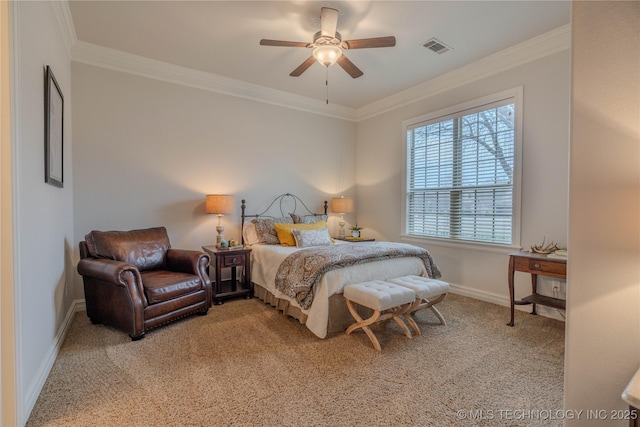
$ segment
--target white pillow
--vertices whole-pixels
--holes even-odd
[[[300,215],[293,213],[289,213],[290,216],[295,224],[308,224],[315,223],[321,221],[328,221],[327,215],[323,214]]]
[[[296,247],[301,248],[315,246],[324,246],[332,244],[327,228],[321,228],[323,229],[306,230],[296,229],[292,229],[291,231],[293,235],[296,242]]]
[[[257,235],[256,228],[255,224],[251,222],[246,222],[243,228],[243,232],[244,244],[250,246],[254,244],[259,243],[259,240]]]

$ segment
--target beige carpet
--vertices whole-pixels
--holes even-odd
[[[247,426],[427,426],[562,425],[560,420],[549,420],[549,413],[562,409],[563,380],[564,323],[516,311],[516,327],[508,327],[509,309],[451,294],[439,306],[449,324],[438,326],[434,315],[426,309],[416,315],[423,334],[407,340],[393,321],[375,329],[383,350],[377,353],[362,331],[349,336],[339,333],[321,341],[295,320],[284,316],[258,300],[233,300],[211,308],[207,316],[195,316],[151,332],[142,341],[132,342],[126,334],[103,326],[91,325],[83,312],[76,315],[63,346],[26,426]]]

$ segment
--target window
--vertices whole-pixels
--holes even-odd
[[[509,245],[518,244],[519,208],[515,202],[519,193],[517,174],[519,167],[517,160],[520,120],[518,120],[520,97],[511,90],[508,96],[501,94],[460,106],[406,123],[406,158],[407,164],[405,234],[415,236]]]

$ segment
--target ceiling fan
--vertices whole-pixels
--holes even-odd
[[[343,50],[368,48],[387,47],[395,46],[396,41],[394,36],[377,37],[342,41],[341,34],[336,31],[338,18],[338,10],[326,7],[321,7],[321,30],[314,35],[312,43],[264,39],[260,40],[260,45],[267,46],[297,47],[314,48],[313,54],[299,66],[289,74],[293,77],[298,77],[316,61],[327,67],[337,62],[353,79],[363,76],[363,72],[344,55]]]

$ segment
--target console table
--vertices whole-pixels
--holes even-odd
[[[514,305],[522,305],[533,304],[532,314],[536,315],[536,304],[548,306],[560,309],[566,309],[566,304],[565,300],[542,295],[537,293],[537,276],[539,275],[552,277],[566,280],[566,259],[548,257],[547,255],[527,252],[510,253],[508,280],[510,298],[511,320],[507,325],[514,326]],[[532,294],[520,300],[516,301],[514,295],[514,275],[516,271],[530,273],[532,281]]]

